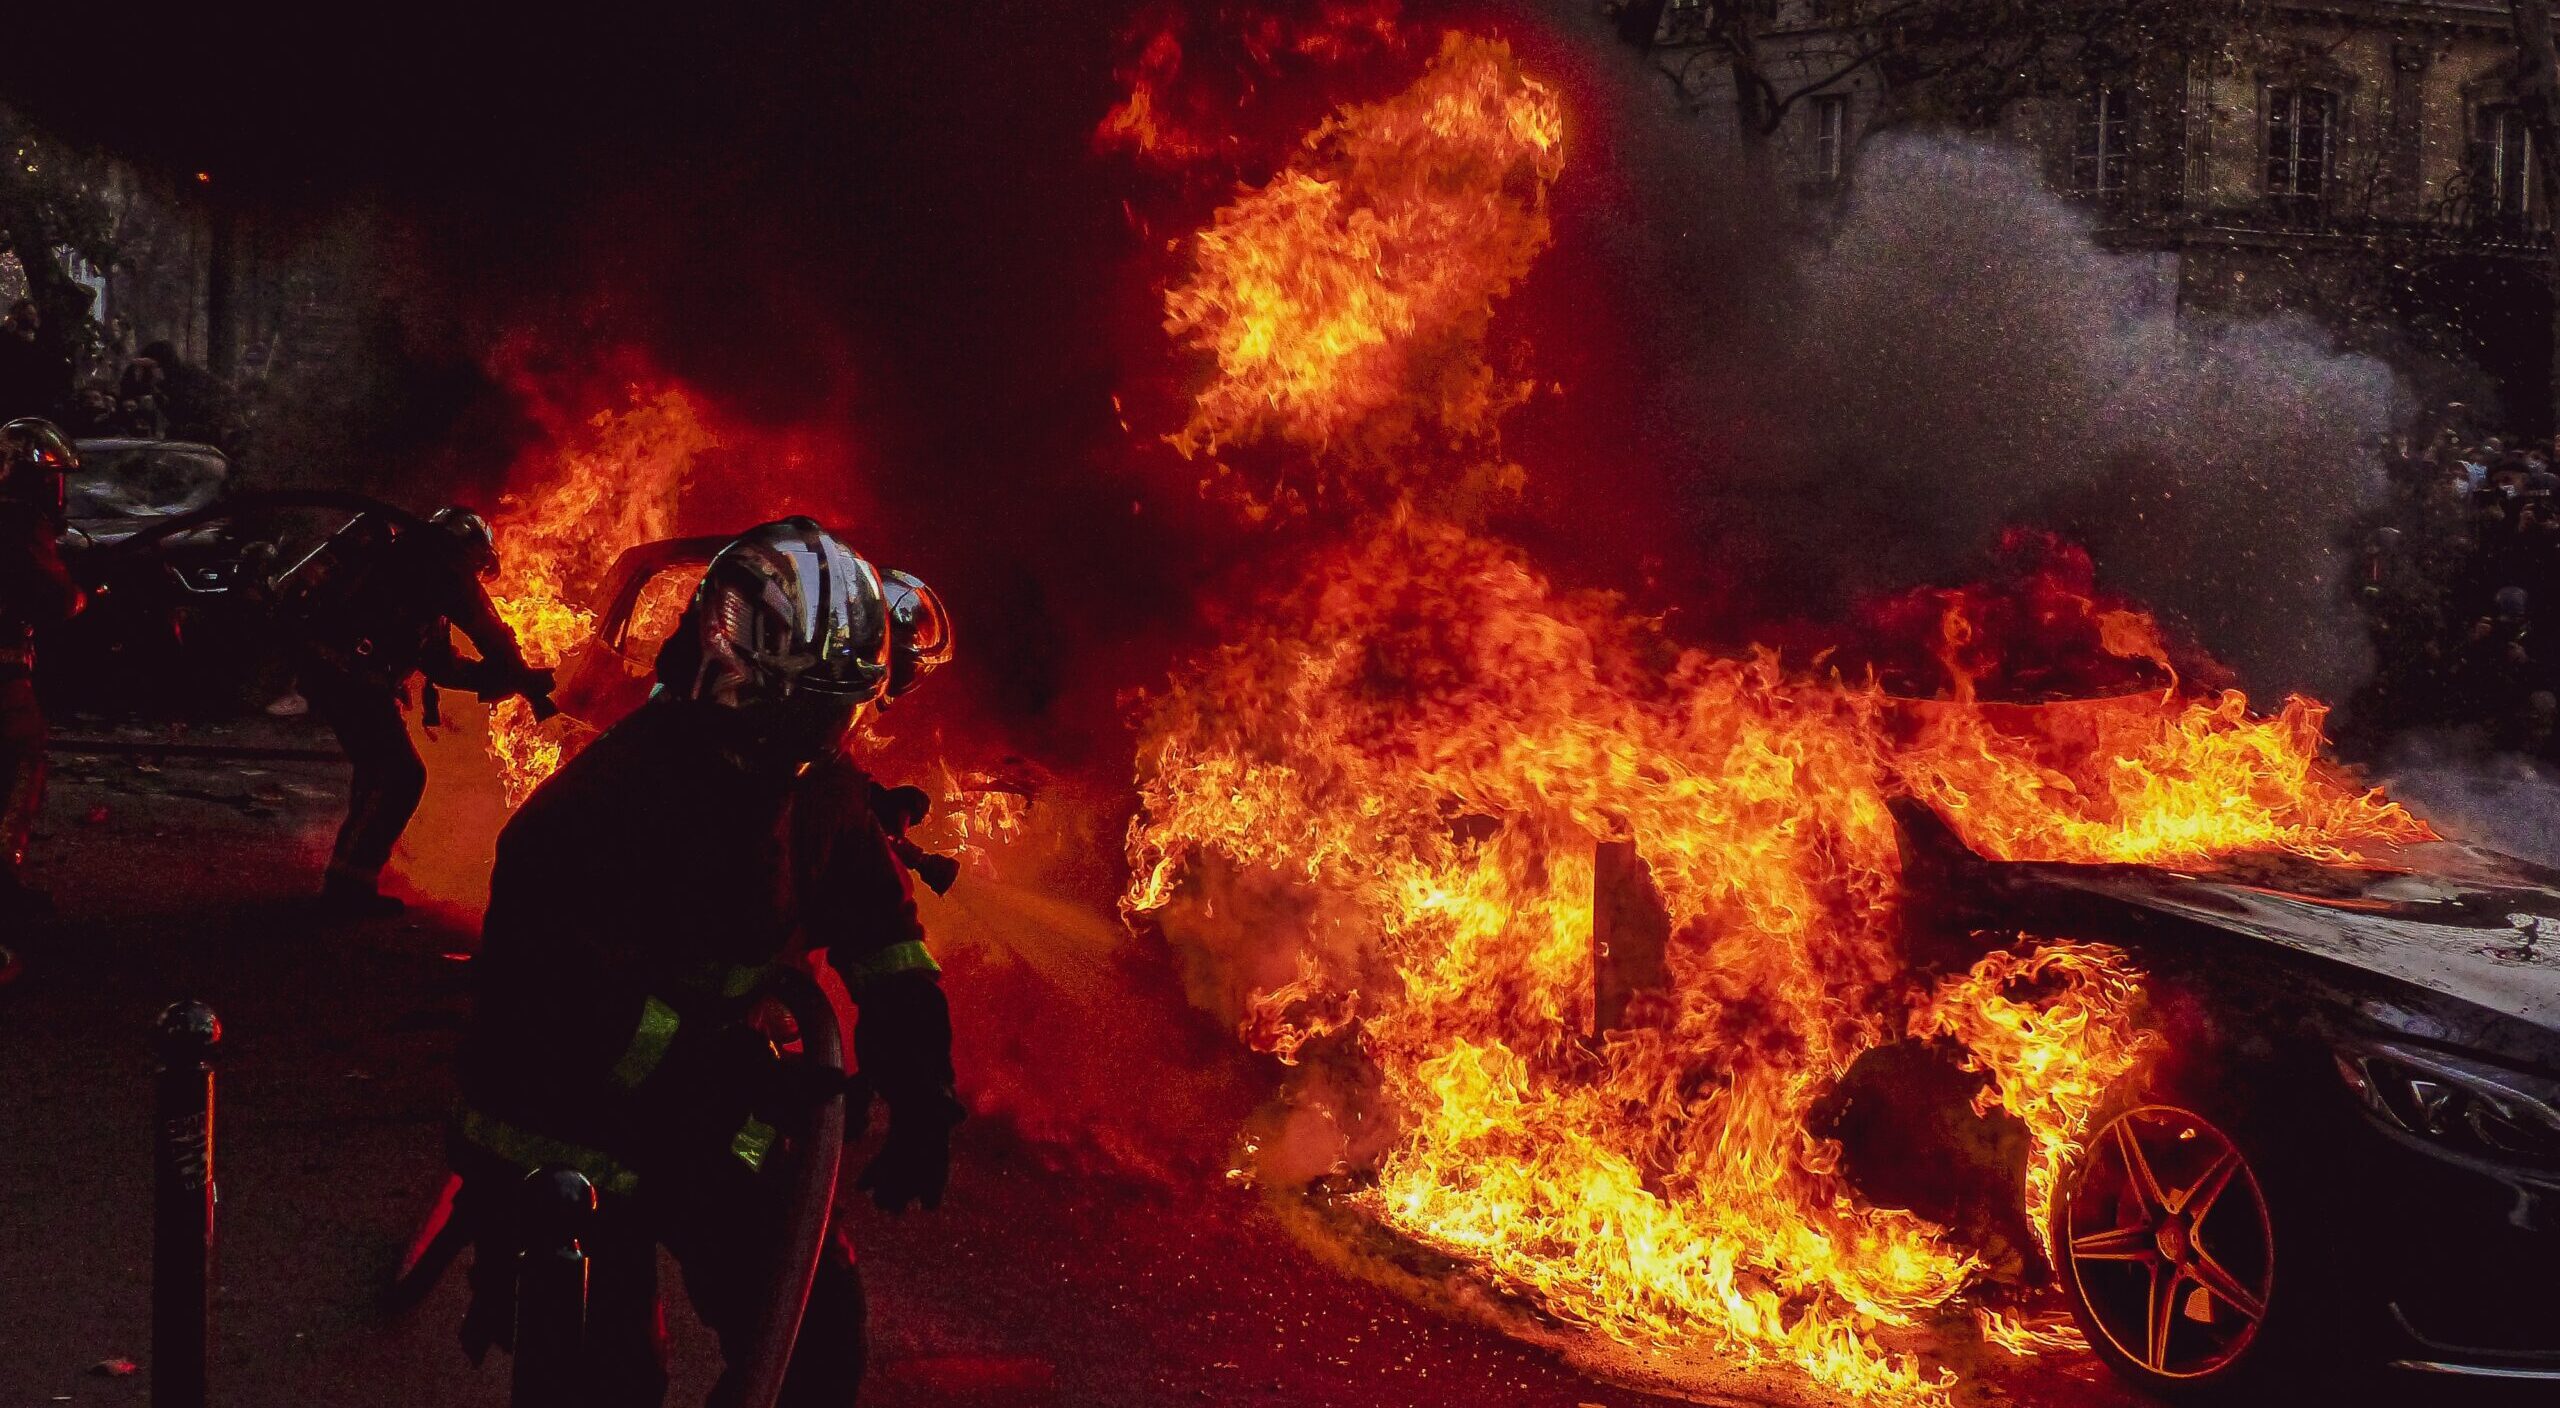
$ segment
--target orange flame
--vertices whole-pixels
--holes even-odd
[[[1032,797],[1028,785],[984,771],[956,769],[947,756],[936,763],[940,779],[938,799],[918,838],[930,848],[952,854],[983,875],[998,875],[997,854],[1024,838],[1031,821]],[[874,734],[865,739],[876,746],[884,740]]]
[[[1359,993],[1336,991],[1316,957],[1303,951],[1298,956],[1298,976],[1289,982],[1252,998],[1239,1034],[1252,1049],[1273,1053],[1284,1065],[1297,1065],[1303,1047],[1341,1032],[1352,1023]]]
[[[588,599],[624,550],[673,535],[679,498],[696,457],[717,443],[688,394],[675,388],[634,389],[627,408],[595,414],[576,443],[558,446],[531,486],[505,495],[493,521],[502,563],[491,599],[515,633],[530,664],[554,667],[591,635],[596,621]],[[527,703],[511,698],[491,711],[489,740],[510,808],[521,803],[578,745],[581,726],[563,715],[537,724]],[[672,619],[669,602],[643,601],[636,620],[657,613]]]
[[[2280,850],[2331,862],[2353,859],[2360,849],[2432,840],[2434,832],[2400,805],[2355,784],[2321,757],[2326,707],[2299,697],[2289,698],[2273,718],[2254,717],[2244,694],[2226,690],[2210,698],[2181,699],[2165,694],[2065,702],[2021,710],[1920,707],[1920,733],[1896,758],[1897,779],[1909,792],[1938,808],[1974,850],[1996,860],[2199,864],[2247,850]]]
[[[1951,1380],[1902,1346],[1983,1270],[1947,1228],[1857,1198],[1837,1144],[1811,1133],[1820,1103],[1862,1054],[1914,1034],[1952,1038],[2032,1138],[2027,1210],[2039,1219],[2095,1108],[2146,1056],[2139,976],[2117,951],[2067,942],[1996,954],[1931,988],[1914,980],[1899,946],[1902,880],[1891,799],[1929,802],[1980,852],[2001,859],[2202,863],[2262,848],[2327,859],[2427,836],[2423,823],[2321,760],[2321,708],[2300,699],[2261,719],[2236,692],[2190,696],[2151,617],[2097,597],[2087,558],[2059,551],[2024,593],[1926,592],[1895,603],[1936,703],[1789,669],[1767,648],[1728,658],[1677,647],[1611,597],[1557,592],[1522,553],[1416,507],[1455,470],[1481,475],[1519,386],[1495,376],[1481,350],[1492,307],[1547,241],[1546,191],[1561,167],[1561,105],[1494,41],[1452,34],[1410,91],[1343,111],[1312,134],[1302,162],[1218,213],[1168,302],[1167,331],[1217,364],[1173,444],[1192,457],[1258,444],[1302,455],[1305,489],[1235,490],[1255,513],[1329,493],[1386,509],[1361,532],[1315,555],[1230,643],[1181,672],[1143,721],[1126,906],[1173,931],[1239,892],[1284,895],[1252,917],[1294,950],[1297,978],[1246,1003],[1245,1038],[1288,1059],[1338,1033],[1370,1064],[1392,1137],[1357,1200],[1381,1222],[1530,1293],[1550,1312],[1636,1346],[1784,1365],[1860,1400],[1945,1402]],[[1659,988],[1630,1003],[1619,1030],[1598,1030],[1595,842],[1632,842],[1671,922]],[[1984,1338],[2020,1354],[2070,1342],[2050,1322],[1980,1311]],[[2050,698],[2087,678],[2108,681],[2109,697],[2028,707],[1982,696]],[[2046,668],[2034,650],[2092,668]]]
[[[2347,843],[2399,839],[2415,824],[2394,806],[2337,785],[2317,761],[2315,711],[2255,721],[2236,701],[2104,700],[2103,728],[2037,733],[2020,717],[1955,730],[1956,706],[1913,735],[1900,700],[1790,675],[1765,651],[1734,660],[1672,650],[1605,598],[1558,595],[1516,551],[1406,512],[1364,542],[1326,555],[1261,619],[1290,625],[1223,648],[1176,684],[1145,727],[1129,906],[1164,910],[1206,864],[1278,875],[1314,895],[1320,925],[1367,934],[1384,986],[1320,967],[1260,1003],[1263,1011],[1357,988],[1361,1041],[1402,1127],[1365,1202],[1383,1221],[1536,1292],[1548,1309],[1639,1345],[1710,1341],[1748,1360],[1789,1362],[1832,1388],[1888,1399],[1934,1398],[1939,1380],[1878,1337],[1955,1298],[1978,1269],[1969,1253],[1917,1216],[1861,1205],[1838,1174],[1838,1150],[1807,1133],[1816,1103],[1858,1055],[1910,1030],[1957,1036],[2037,1139],[2032,1199],[2044,1203],[2093,1103],[2146,1049],[2127,1021],[2137,988],[2120,954],[2073,944],[1993,957],[1897,1020],[1909,993],[1894,925],[1900,880],[1889,797],[1970,787],[1959,823],[2020,850],[2205,858],[2247,845],[2323,854]],[[1593,840],[1633,840],[1674,924],[1664,1008],[1629,1031],[1592,1032]]]
[[[2103,1100],[2160,1045],[2155,1035],[2134,1025],[2143,989],[2128,954],[2103,944],[2047,943],[2023,951],[1993,951],[1967,974],[1944,982],[1909,1022],[1914,1037],[1948,1036],[1968,1049],[1967,1069],[1985,1072],[1992,1082],[1976,1100],[1977,1113],[2000,1107],[2025,1124],[2033,1145],[2027,1174],[2026,1209],[2029,1225],[2043,1238],[2063,1170],[2079,1153],[2091,1117]]]
[[[1394,457],[1427,437],[1443,442],[1488,440],[1500,412],[1527,396],[1527,381],[1498,377],[1481,350],[1494,300],[1506,293],[1550,238],[1545,195],[1561,164],[1562,116],[1555,94],[1521,72],[1506,45],[1453,32],[1415,86],[1383,104],[1346,108],[1309,136],[1304,160],[1222,210],[1194,242],[1194,270],[1166,294],[1167,332],[1214,357],[1217,370],[1170,441],[1185,457],[1215,456],[1232,445],[1269,438],[1341,457],[1395,484]],[[1237,489],[1249,508],[1262,512],[1288,496],[1276,489]]]

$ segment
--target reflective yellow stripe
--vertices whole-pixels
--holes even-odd
[[[922,941],[909,941],[887,947],[844,966],[841,970],[849,984],[905,972],[940,973],[940,967]]]
[[[626,1088],[634,1088],[642,1084],[664,1059],[679,1026],[679,1018],[675,1010],[654,996],[646,997],[638,1024],[626,1049],[612,1070],[613,1079]]]
[[[701,984],[704,989],[725,998],[742,998],[754,992],[763,984],[771,969],[771,964],[746,965],[714,964],[701,970]]]
[[[566,1166],[584,1175],[603,1192],[626,1196],[637,1190],[638,1176],[604,1152],[534,1134],[466,1106],[458,1114],[459,1135],[467,1142],[529,1172],[547,1165]]]
[[[749,1117],[733,1137],[731,1148],[733,1155],[752,1169],[759,1172],[777,1137],[777,1131],[771,1126],[753,1117]]]

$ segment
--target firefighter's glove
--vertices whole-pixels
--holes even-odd
[[[926,851],[903,836],[896,836],[889,841],[893,855],[938,895],[947,894],[959,876],[960,862],[956,857]]]
[[[924,789],[911,785],[885,788],[874,785],[869,798],[875,816],[886,833],[895,838],[903,838],[907,830],[922,823],[930,815],[932,799]]]
[[[959,1103],[946,1092],[937,1092],[938,1099],[892,1107],[888,1132],[881,1148],[857,1178],[857,1187],[870,1193],[878,1209],[895,1215],[913,1204],[929,1211],[938,1208],[948,1180],[951,1131],[963,1115]]]
[[[549,705],[549,696],[555,686],[555,672],[548,668],[525,667],[520,669],[505,671],[487,680],[478,695],[483,703],[494,704],[508,697],[520,695],[539,706]]]

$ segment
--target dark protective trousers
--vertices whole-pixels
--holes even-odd
[[[0,883],[17,877],[42,805],[46,772],[45,750],[46,726],[31,678],[14,671],[0,675]]]
[[[394,846],[418,808],[426,783],[426,768],[411,740],[395,690],[319,666],[306,667],[300,688],[335,733],[352,766],[349,809],[337,837],[327,872],[332,883],[372,889],[387,865]]]
[[[709,1402],[715,1408],[735,1402],[741,1374],[773,1286],[785,1214],[775,1181],[738,1168],[654,1197],[648,1187],[632,1197],[602,1200],[590,1252],[587,1383],[593,1408],[662,1408],[668,1384],[667,1333],[659,1291],[657,1246],[665,1246],[681,1272],[687,1299],[718,1340],[726,1369]],[[778,1408],[851,1408],[867,1362],[866,1306],[852,1245],[839,1220],[828,1229]],[[473,1315],[497,1338],[512,1315],[515,1236],[509,1209],[520,1190],[522,1173],[503,1167],[469,1172],[458,1211],[481,1227],[472,1271]]]

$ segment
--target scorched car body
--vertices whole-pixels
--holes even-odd
[[[2560,1382],[2560,873],[2461,843],[2428,843],[2352,865],[2248,856],[2211,868],[1985,862],[1964,851],[1934,816],[1905,808],[1906,869],[1924,903],[1912,943],[1952,960],[1997,932],[2095,940],[2123,946],[2146,973],[2166,1055],[2099,1117],[2051,1219],[2054,1273],[2101,1355],[2133,1381],[2163,1394],[2226,1388],[2267,1375],[2385,1360],[2413,1372]]]

